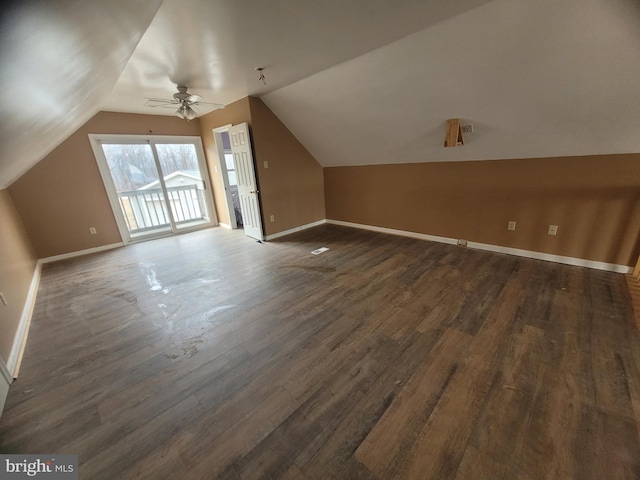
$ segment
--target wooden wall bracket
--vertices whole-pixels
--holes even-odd
[[[461,126],[459,117],[455,119],[448,119],[446,123],[446,134],[444,143],[444,147],[453,147],[464,144]]]

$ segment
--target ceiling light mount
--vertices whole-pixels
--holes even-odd
[[[264,73],[263,74],[264,67],[256,67],[255,70],[260,73],[259,74],[258,80],[262,81],[264,85],[266,85],[266,81]]]

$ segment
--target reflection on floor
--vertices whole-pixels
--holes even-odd
[[[640,466],[640,336],[635,327],[623,276],[439,244],[327,225],[259,245],[238,231],[216,228],[159,240],[45,266],[20,377],[12,387],[0,425],[0,451],[28,453],[59,452],[79,454],[81,479],[193,478],[386,479],[639,478]],[[330,248],[320,256],[309,253],[320,247]]]

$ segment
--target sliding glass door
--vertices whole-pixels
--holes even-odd
[[[124,241],[129,242],[206,227],[212,225],[213,204],[200,139],[192,137],[155,137],[91,135],[92,144]]]
[[[108,166],[108,170],[116,194],[118,206],[130,240],[151,235],[164,234],[172,232],[171,221],[167,207],[167,202],[160,183],[160,176],[150,143],[141,144],[101,143],[101,147]]]
[[[185,229],[210,220],[205,199],[205,186],[197,155],[195,144],[163,144],[157,143],[156,149],[166,188],[172,216],[177,230]]]

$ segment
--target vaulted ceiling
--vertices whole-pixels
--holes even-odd
[[[179,83],[211,102],[227,104],[251,94],[261,97],[323,166],[406,162],[445,161],[640,152],[640,137],[635,133],[640,122],[640,2],[633,0],[462,0],[443,2],[436,0],[366,0],[303,2],[296,0],[110,0],[105,2],[24,0],[3,11],[0,27],[0,106],[3,116],[0,129],[0,189],[9,185],[100,110],[172,115],[172,110],[152,109],[144,104],[147,97],[170,97]],[[474,125],[474,133],[466,135],[464,147],[443,149],[445,120],[456,116]],[[255,67],[265,67],[266,85],[259,81]]]

